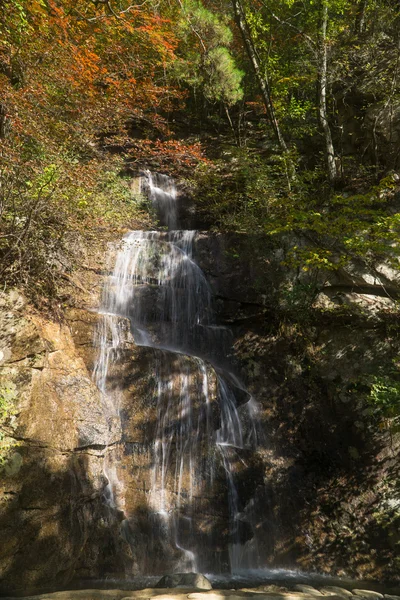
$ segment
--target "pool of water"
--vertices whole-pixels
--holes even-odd
[[[400,586],[392,582],[379,582],[356,580],[349,578],[342,578],[316,573],[308,573],[297,570],[279,569],[240,570],[234,574],[205,574],[212,584],[214,589],[230,589],[253,588],[265,585],[274,585],[291,589],[297,584],[310,585],[317,588],[332,585],[344,587],[350,590],[354,588],[363,589],[368,589],[385,593],[400,595]],[[87,589],[91,588],[104,589],[138,590],[146,588],[154,588],[162,576],[139,576],[126,580],[114,579],[79,581],[68,589]]]

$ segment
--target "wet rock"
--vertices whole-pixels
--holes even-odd
[[[210,581],[203,575],[199,573],[192,572],[190,573],[179,573],[167,575],[163,576],[157,584],[156,587],[159,588],[170,588],[181,587],[201,589],[207,590],[212,589],[212,585]]]
[[[45,593],[27,597],[19,598],[19,600],[121,600],[127,594],[127,590],[111,590],[89,589],[87,590],[72,590],[49,593]],[[8,597],[3,600],[17,600],[13,597]]]
[[[384,594],[370,590],[357,589],[353,589],[353,594],[361,597],[368,600],[377,600],[383,598],[384,598]]]
[[[298,584],[294,586],[295,591],[296,590],[305,593],[315,596],[322,596],[323,594],[317,589],[312,586],[308,585]]]
[[[0,483],[0,529],[3,533],[0,551],[0,567],[5,584],[23,591],[62,579],[64,584],[73,577],[133,571],[154,567],[154,558],[143,540],[149,540],[147,506],[152,459],[149,442],[154,432],[155,411],[151,352],[126,341],[109,385],[121,384],[122,439],[120,429],[104,417],[100,398],[90,376],[96,350],[91,346],[98,316],[78,308],[67,315],[70,328],[30,317],[19,294],[0,302],[0,361],[3,375],[15,382],[19,393],[18,448],[10,458]],[[355,385],[398,356],[394,332],[389,343],[379,329],[357,329],[351,312],[360,299],[362,312],[375,303],[378,311],[388,311],[389,303],[384,297],[348,290],[352,285],[367,286],[373,291],[395,277],[381,266],[379,278],[364,272],[358,264],[345,273],[329,275],[331,285],[348,287],[323,292],[328,309],[342,304],[350,310],[345,325],[335,322],[310,326],[306,340],[300,339],[295,329],[274,331],[272,318],[265,325],[265,306],[278,319],[283,303],[278,300],[286,283],[295,284],[297,273],[283,266],[286,249],[271,247],[267,285],[261,287],[267,296],[254,289],[257,274],[265,271],[265,257],[249,257],[252,267],[247,269],[244,248],[247,240],[232,238],[214,249],[205,236],[199,242],[199,254],[205,263],[224,321],[240,322],[244,336],[251,336],[251,320],[260,313],[256,331],[267,329],[265,336],[249,338],[247,356],[237,356],[260,404],[260,422],[264,423],[274,451],[261,449],[269,486],[258,501],[265,507],[274,502],[264,520],[256,524],[261,537],[268,541],[259,546],[274,567],[298,562],[304,570],[339,572],[342,568],[358,576],[398,577],[389,558],[381,571],[367,543],[359,564],[367,565],[363,574],[357,562],[350,562],[356,551],[345,538],[350,529],[357,545],[367,539],[369,509],[380,499],[374,483],[387,477],[379,457],[362,444],[363,429],[354,425],[362,420]],[[109,429],[114,446],[107,453],[117,465],[117,475],[126,486],[124,511],[133,517],[126,528],[133,542],[120,562],[116,558],[121,550],[118,530],[102,500],[105,484],[103,466]],[[205,527],[216,530],[216,507],[201,498]],[[271,589],[274,597],[301,600],[322,594],[303,585],[303,591],[284,596]],[[359,457],[357,469],[364,476],[354,484],[353,458],[341,440],[349,441]],[[351,600],[375,600],[383,595],[366,596],[359,591]],[[384,550],[388,531],[377,532],[377,540]],[[382,470],[371,473],[372,484],[366,479],[372,463]],[[90,305],[96,305],[99,287],[94,288]],[[338,596],[343,599],[344,591],[326,587]],[[149,598],[156,594],[145,590],[140,598]],[[64,598],[84,598],[70,591]],[[215,564],[224,564],[218,556],[212,558]],[[357,515],[357,524],[350,522],[351,515]],[[397,596],[386,596],[387,600],[400,600]],[[227,595],[218,591],[215,600]],[[220,532],[227,527],[221,520]],[[250,484],[243,476],[243,487]],[[381,456],[390,464],[390,456]]]
[[[352,592],[342,587],[334,586],[326,586],[322,588],[320,588],[320,591],[325,595],[335,595],[340,596],[344,598],[348,598],[353,596]]]
[[[262,586],[262,590],[269,593],[276,593],[276,592],[280,593],[284,593],[288,592],[288,588],[280,585],[272,584],[268,584],[270,585],[266,585]]]
[[[178,589],[174,588],[168,593],[166,592],[159,595],[155,594],[149,598],[157,597],[157,600],[186,600],[188,590],[186,589],[183,591],[179,591]],[[130,600],[138,600],[137,596],[130,596]],[[146,600],[143,598],[141,596],[139,600]]]
[[[240,590],[216,590],[216,591],[205,593],[193,593],[188,595],[188,600],[222,600],[222,598],[232,600],[242,600],[244,596],[240,594]],[[256,595],[257,599],[258,599],[262,596]]]

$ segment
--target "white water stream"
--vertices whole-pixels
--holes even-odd
[[[100,311],[103,317],[98,333],[99,354],[94,373],[95,380],[104,397],[104,404],[111,421],[119,416],[118,396],[107,397],[107,378],[124,340],[117,317],[128,317],[136,345],[157,349],[154,377],[156,382],[157,418],[154,440],[149,509],[163,524],[166,536],[177,551],[176,570],[197,570],[202,568],[207,535],[199,509],[204,499],[215,493],[214,484],[219,468],[225,472],[225,498],[217,499],[217,503],[227,507],[229,530],[226,540],[231,570],[237,570],[249,563],[245,544],[241,542],[238,524],[241,502],[236,482],[237,470],[244,462],[240,451],[254,447],[257,443],[255,402],[250,398],[239,410],[235,390],[246,393],[234,374],[226,368],[226,354],[231,338],[230,330],[217,326],[213,312],[211,291],[203,273],[193,258],[195,231],[179,231],[176,205],[177,193],[173,180],[166,176],[146,172],[142,180],[142,189],[150,197],[162,225],[167,226],[169,231],[131,231],[123,240],[112,273],[106,281]],[[109,504],[123,510],[123,493],[114,465],[105,464],[105,473],[109,482],[107,496]],[[246,432],[243,425],[243,414],[247,416]]]

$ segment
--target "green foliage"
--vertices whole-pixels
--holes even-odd
[[[400,214],[389,210],[399,191],[399,184],[393,174],[386,175],[377,185],[373,185],[363,193],[330,193],[321,181],[318,170],[299,172],[297,179],[289,188],[285,162],[281,154],[271,154],[263,159],[252,149],[231,150],[231,162],[227,166],[223,161],[217,162],[214,170],[200,166],[196,175],[198,187],[199,209],[210,216],[215,227],[225,230],[264,234],[271,236],[291,235],[293,242],[285,257],[285,264],[292,268],[299,268],[304,271],[327,271],[338,270],[357,257],[367,264],[383,259],[396,269],[400,269],[398,239],[400,232]],[[293,163],[297,159],[293,153]]]
[[[103,225],[108,224],[116,226],[121,226],[138,221],[145,225],[149,219],[148,215],[149,209],[147,200],[139,193],[133,192],[130,187],[130,178],[121,176],[117,168],[123,166],[123,162],[115,161],[113,171],[108,168],[98,174],[98,178],[92,182],[92,187],[88,187],[88,182],[83,181],[77,186],[64,187],[63,192],[64,197],[75,211],[75,216],[85,227],[89,224],[95,222]]]
[[[243,91],[241,87],[241,81],[243,76],[243,72],[236,68],[235,63],[227,48],[220,47],[209,50],[204,60],[204,66],[207,73],[207,77],[204,82],[204,95],[209,100],[221,100],[229,105],[234,104],[240,100],[243,95]]]
[[[33,295],[55,296],[60,273],[71,268],[76,257],[68,255],[67,235],[83,233],[90,227],[117,226],[145,227],[149,222],[148,208],[119,174],[123,167],[123,159],[101,154],[110,141],[138,165],[163,153],[163,160],[157,160],[160,169],[173,172],[168,163],[192,165],[169,128],[170,116],[185,108],[185,97],[196,98],[196,111],[205,104],[212,114],[209,122],[219,131],[227,124],[220,104],[224,105],[238,142],[247,147],[229,149],[232,158],[223,155],[213,166],[200,167],[195,175],[200,210],[216,228],[257,234],[303,236],[307,243],[294,242],[285,263],[307,271],[336,270],[355,257],[368,263],[380,256],[397,267],[400,217],[389,204],[399,188],[392,176],[383,177],[377,139],[354,140],[352,128],[362,132],[361,121],[373,104],[379,113],[396,105],[400,92],[398,39],[399,9],[397,3],[372,0],[364,4],[347,0],[316,0],[300,3],[293,0],[241,0],[262,73],[268,76],[276,119],[291,149],[288,156],[274,148],[270,123],[250,110],[259,103],[256,80],[238,36],[233,36],[232,5],[188,0],[135,5],[126,1],[49,3],[42,0],[6,0],[0,23],[3,34],[0,47],[0,150],[0,274],[6,283],[22,285]],[[326,184],[326,169],[322,155],[323,143],[318,127],[318,104],[315,94],[320,68],[321,17],[323,6],[328,8],[327,38],[327,111],[345,192],[331,193]],[[130,140],[125,124],[130,120],[145,121],[153,139]],[[254,134],[246,135],[247,119],[249,114]],[[295,165],[297,174],[293,180],[290,165]],[[369,165],[373,153],[376,165]]]
[[[0,468],[3,466],[11,449],[16,446],[16,442],[6,434],[2,428],[6,424],[10,421],[11,417],[15,414],[15,403],[17,396],[16,386],[13,382],[10,381],[0,384]]]
[[[244,96],[241,84],[244,73],[236,67],[234,59],[228,49],[232,42],[232,33],[227,24],[223,14],[217,14],[205,8],[200,2],[190,0],[183,3],[182,16],[180,22],[181,34],[184,40],[179,47],[179,58],[172,69],[175,76],[180,82],[184,82],[193,88],[202,92],[208,101],[221,101],[229,105],[234,104]]]
[[[198,0],[187,0],[182,4],[183,20],[182,26],[186,29],[188,33],[196,31],[202,40],[204,44],[211,48],[215,48],[219,46],[229,46],[232,41],[233,35],[227,24],[227,20],[222,13],[212,11],[208,9]]]
[[[0,275],[6,284],[20,286],[34,302],[39,303],[44,298],[50,303],[56,297],[58,284],[64,272],[71,269],[79,258],[75,253],[75,245],[70,244],[70,235],[84,235],[88,228],[108,225],[114,227],[140,224],[145,226],[149,219],[147,206],[143,206],[143,199],[131,191],[128,180],[118,175],[124,163],[121,158],[110,158],[105,161],[94,158],[83,163],[78,157],[68,154],[57,156],[32,149],[29,161],[28,149],[24,147],[25,157],[15,165],[2,163],[2,185],[0,189],[0,201],[2,208],[0,216]]]
[[[296,284],[282,291],[282,297],[287,311],[296,315],[301,318],[303,322],[308,315],[312,304],[318,291],[318,287],[315,284],[298,282]]]
[[[368,400],[374,416],[378,418],[381,422],[381,427],[388,427],[392,431],[400,432],[400,381],[398,381],[391,376],[377,376],[373,377]]]
[[[12,413],[11,409],[15,400],[17,396],[15,384],[11,381],[0,384],[0,422],[4,422]]]
[[[321,44],[327,49],[327,110],[328,124],[332,133],[335,155],[341,159],[341,177],[351,175],[351,169],[347,168],[349,153],[348,144],[353,147],[359,144],[355,136],[370,137],[349,151],[356,154],[356,160],[360,163],[370,161],[387,163],[387,150],[378,138],[370,133],[374,125],[374,118],[380,118],[381,113],[393,114],[400,89],[398,35],[400,12],[398,3],[377,1],[357,2],[350,0],[317,0],[301,3],[290,0],[266,0],[260,4],[254,0],[241,0],[262,72],[268,76],[272,100],[279,124],[286,141],[295,145],[308,156],[321,150],[322,139],[319,132],[318,117],[319,103],[315,92],[321,71]],[[328,9],[326,39],[321,39],[321,19],[324,6]],[[360,126],[369,108],[376,106],[376,112],[370,116],[371,122],[363,131]],[[388,129],[392,128],[392,119],[387,117]]]

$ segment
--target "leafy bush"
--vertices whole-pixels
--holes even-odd
[[[373,379],[368,400],[374,414],[381,422],[381,428],[387,427],[393,432],[400,431],[400,382],[389,376],[375,376]]]
[[[6,382],[0,385],[0,468],[4,464],[11,448],[15,447],[16,442],[5,433],[2,428],[11,418],[15,414],[14,407],[17,396],[16,387],[13,382]]]
[[[214,169],[200,165],[195,175],[198,189],[198,210],[207,215],[217,229],[247,233],[263,233],[269,236],[292,234],[302,239],[301,247],[294,245],[285,258],[289,267],[299,267],[303,270],[338,270],[356,257],[371,264],[376,258],[383,259],[395,268],[399,268],[400,249],[397,242],[400,228],[400,214],[392,210],[399,191],[399,182],[394,174],[386,175],[378,184],[369,186],[361,193],[339,193],[326,189],[323,178],[319,178],[318,170],[298,172],[297,180],[289,185],[285,164],[282,156],[271,152],[265,158],[250,148],[231,149],[225,155],[230,154],[230,165],[226,159],[215,161]],[[293,154],[293,163],[297,158]]]
[[[14,162],[3,160],[0,166],[2,183],[0,190],[0,276],[6,284],[20,286],[34,302],[39,303],[43,297],[50,301],[56,297],[59,280],[64,272],[70,270],[79,258],[75,254],[75,248],[69,243],[67,234],[72,232],[74,237],[86,234],[88,229],[106,225],[114,227],[147,223],[148,211],[142,204],[142,200],[131,191],[127,180],[119,176],[122,165],[122,158],[94,158],[83,162],[72,156],[38,155],[37,151],[29,149],[30,156],[24,156]]]

